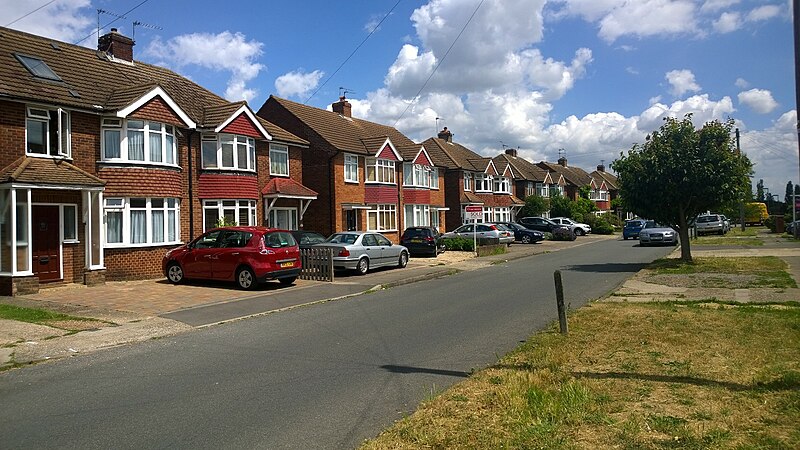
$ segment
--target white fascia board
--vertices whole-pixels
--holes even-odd
[[[166,94],[161,87],[157,86],[134,102],[116,113],[116,117],[125,118],[130,114],[146,104],[154,98],[159,97],[163,100],[184,123],[189,129],[196,129],[197,125],[177,104],[170,96]]]
[[[248,118],[255,126],[266,140],[273,140],[273,138],[260,123],[249,107],[247,105],[243,105],[230,116],[224,122],[214,129],[215,133],[219,133],[241,114],[245,114]]]
[[[375,153],[374,157],[378,157],[385,147],[387,145],[389,146],[393,153],[397,161],[404,161],[404,160],[395,147],[389,138],[387,138],[384,142],[379,148],[377,152]]]

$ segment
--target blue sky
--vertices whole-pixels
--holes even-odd
[[[432,136],[438,127],[448,126],[459,142],[481,154],[496,155],[505,146],[518,148],[520,154],[534,161],[558,159],[559,148],[565,150],[569,163],[591,171],[602,160],[607,164],[661,125],[663,117],[692,113],[697,127],[708,120],[733,118],[740,129],[742,148],[755,163],[754,182],[763,178],[770,191],[783,197],[787,180],[798,181],[791,0],[315,0],[284,2],[181,0],[0,0],[0,21],[2,25],[69,42],[96,45],[97,9],[110,11],[99,15],[103,33],[112,25],[131,37],[133,20],[162,28],[135,27],[135,59],[168,67],[231,100],[247,99],[256,111],[271,94],[325,108],[338,98],[340,86],[348,89],[354,116],[394,126],[418,142]],[[363,41],[348,62],[335,71]]]

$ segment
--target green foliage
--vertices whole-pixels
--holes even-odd
[[[598,216],[592,214],[585,218],[587,219],[584,222],[591,226],[593,234],[608,235],[613,234],[615,229],[615,225],[611,220],[620,221],[616,216],[609,214],[605,214]]]
[[[579,222],[586,222],[589,217],[593,215],[592,212],[598,209],[593,201],[588,199],[588,187],[585,189],[581,188],[581,194],[576,201],[556,193],[550,200],[550,217],[567,217]],[[582,196],[585,193],[587,197]]]
[[[763,223],[766,227],[770,229],[770,231],[774,233],[776,230],[776,224],[774,218],[771,216],[766,219],[765,219]]]
[[[695,129],[690,114],[681,119],[667,118],[659,130],[651,133],[643,144],[635,144],[627,155],[622,154],[611,165],[617,171],[621,197],[626,210],[655,221],[672,226],[684,235],[688,232],[687,223],[688,219],[708,210],[714,211],[737,204],[748,196],[749,178],[752,172],[752,164],[746,155],[737,154],[733,135],[733,121],[729,120],[724,123],[717,121],[708,122],[700,129]],[[687,238],[682,240],[682,259],[692,260]]]
[[[226,227],[237,226],[238,224],[235,220],[229,219],[225,217],[220,217],[217,222],[216,221],[215,227],[219,228],[222,227]]]
[[[550,209],[550,203],[548,199],[537,195],[532,195],[525,198],[525,205],[520,210],[517,217],[537,217],[542,215],[542,214]]]
[[[764,182],[763,179],[759,179],[756,186],[756,201],[759,202],[765,202],[766,197],[765,194]]]
[[[448,238],[444,239],[445,245],[448,250],[457,251],[474,251],[473,239],[469,239],[462,237],[458,236],[456,237]]]
[[[556,194],[551,197],[550,202],[550,217],[572,217],[572,209],[570,205],[571,200],[565,196],[558,194]]]

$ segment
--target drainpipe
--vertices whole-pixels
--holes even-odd
[[[331,228],[331,234],[335,233],[337,229],[336,224],[336,207],[335,182],[336,184],[335,175],[335,168],[332,161],[338,153],[338,149],[333,155],[328,158],[328,166],[330,175],[329,178],[329,195],[330,206]]]
[[[189,213],[189,241],[193,240],[194,236],[194,216],[193,193],[193,164],[192,139],[193,131],[189,130],[187,139],[188,157],[188,191]]]

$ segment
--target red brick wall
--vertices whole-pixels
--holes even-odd
[[[431,191],[426,189],[421,189],[403,188],[403,204],[412,204],[431,205]]]
[[[175,246],[162,246],[158,247],[136,248],[106,248],[104,256],[105,266],[107,267],[106,276],[106,281],[121,281],[126,280],[158,278],[162,276],[161,267],[162,258],[170,248]]]
[[[446,226],[446,230],[450,231],[461,225],[462,220],[461,215],[461,208],[460,197],[463,192],[463,173],[459,170],[446,170],[444,177],[445,183],[439,185],[445,187],[445,204],[449,209],[445,214]]]
[[[25,154],[25,105],[21,103],[12,102],[0,100],[0,167],[5,167],[13,162]]]
[[[168,197],[183,198],[183,180],[184,176],[180,169],[156,168],[136,168],[100,166],[97,176],[107,182],[104,197],[123,196],[128,197],[132,196],[143,197]]]

